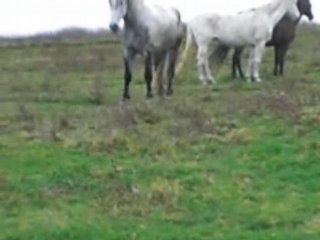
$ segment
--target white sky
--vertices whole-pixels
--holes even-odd
[[[75,26],[87,28],[91,29],[104,28],[108,27],[109,11],[108,0],[0,0],[0,35],[27,35],[42,32],[55,31],[66,27]],[[216,12],[226,14],[234,13],[238,11],[248,9],[252,7],[256,7],[271,0],[146,0],[169,6],[174,6],[181,10],[185,20],[198,13],[205,12]],[[320,22],[320,0],[311,0],[313,4],[313,10],[316,17],[316,21]]]

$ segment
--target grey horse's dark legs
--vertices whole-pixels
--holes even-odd
[[[176,61],[177,59],[178,53],[178,49],[174,49],[169,52],[168,61],[167,78],[167,95],[170,96],[173,94],[173,89],[172,84],[173,86],[173,81],[175,74]]]
[[[124,62],[125,67],[124,82],[124,87],[123,98],[124,100],[129,99],[130,99],[129,86],[132,80],[132,76],[130,62],[129,60],[125,59]]]
[[[129,89],[131,81],[132,81],[131,64],[133,59],[135,55],[135,54],[132,50],[126,49],[124,55],[124,66],[125,70],[124,75],[124,84],[123,99],[126,100],[130,99],[130,93]]]
[[[165,59],[166,55],[164,51],[162,51],[154,54],[154,58],[155,74],[155,81],[157,84],[158,89],[158,93],[161,97],[162,96],[164,92],[163,81],[163,71],[165,63]]]
[[[145,74],[144,74],[147,90],[147,95],[146,93],[147,98],[151,98],[153,97],[152,90],[152,77],[153,79],[152,70],[152,57],[151,53],[148,52],[145,61]]]

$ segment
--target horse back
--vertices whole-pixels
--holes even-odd
[[[233,44],[236,46],[250,45],[254,45],[255,43],[265,39],[270,39],[272,32],[272,27],[269,22],[267,16],[260,15],[256,14],[256,11],[251,11],[239,15],[228,17],[221,18],[220,24],[219,25],[220,35],[223,41],[229,44]]]
[[[145,23],[147,27],[149,35],[150,41],[150,45],[154,48],[167,48],[171,46],[175,45],[177,40],[183,37],[184,30],[184,26],[181,19],[181,15],[179,11],[175,9],[171,8],[166,8],[158,5],[154,5],[149,8],[148,15],[148,19],[146,19]]]

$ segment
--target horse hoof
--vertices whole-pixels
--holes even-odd
[[[131,99],[130,95],[124,95],[122,100],[125,102],[125,101],[129,101]]]
[[[166,96],[170,96],[169,97],[173,95],[173,91],[171,90],[167,90],[166,95]]]
[[[152,93],[148,93],[146,96],[147,99],[152,99],[153,98],[153,94]]]
[[[164,90],[163,89],[159,89],[158,91],[158,95],[162,97],[163,95],[164,97]]]
[[[201,83],[203,86],[207,86],[208,84],[208,82],[206,81],[201,81]]]

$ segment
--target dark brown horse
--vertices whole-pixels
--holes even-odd
[[[284,71],[284,66],[285,58],[288,48],[295,38],[296,28],[300,20],[303,15],[307,16],[310,21],[313,19],[312,7],[310,1],[311,0],[298,0],[297,4],[301,15],[298,20],[293,20],[288,17],[284,16],[276,26],[273,31],[272,39],[267,43],[266,47],[274,47],[275,54],[274,59],[275,60],[274,65],[274,75],[283,75]],[[245,77],[242,70],[241,63],[241,55],[243,51],[243,48],[236,48],[233,55],[232,64],[232,74],[233,78],[237,78],[237,69],[241,78]]]

